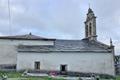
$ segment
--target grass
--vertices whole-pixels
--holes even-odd
[[[20,72],[10,71],[11,72],[0,71],[0,77],[2,77],[2,75],[7,75],[9,79],[7,80],[64,80],[62,79],[56,79],[49,77],[23,77],[22,74],[24,72]],[[120,76],[118,76],[117,75],[116,80],[120,80]]]
[[[120,80],[120,76],[118,76],[117,75],[116,80]]]
[[[23,74],[20,72],[11,71],[9,72],[4,71],[0,71],[0,76],[5,75],[7,75],[9,79],[10,78],[14,78],[23,77],[21,75]]]
[[[22,80],[64,80],[62,79],[56,79],[49,77],[25,77],[21,76],[22,74],[22,72],[18,72],[12,71],[10,72],[0,71],[0,77],[2,77],[2,75],[7,75],[7,77],[11,80],[19,80],[17,79]]]

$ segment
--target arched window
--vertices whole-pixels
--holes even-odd
[[[89,34],[91,35],[92,34],[92,30],[91,23],[89,25]]]
[[[88,37],[88,25],[86,25],[86,37]]]

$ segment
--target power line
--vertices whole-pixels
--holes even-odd
[[[9,35],[12,35],[12,30],[11,27],[12,29],[11,18],[11,11],[10,4],[10,0],[8,0],[8,13],[9,19],[8,19],[9,31]]]

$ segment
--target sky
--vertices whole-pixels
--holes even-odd
[[[18,35],[27,34],[31,32],[34,35],[38,35],[43,37],[61,39],[80,39],[84,38],[85,29],[84,20],[85,22],[87,12],[90,4],[90,6],[94,12],[97,17],[97,30],[98,40],[104,43],[109,45],[110,43],[110,38],[112,38],[114,46],[115,46],[115,54],[119,55],[120,53],[120,10],[119,6],[120,0],[115,0],[117,1],[111,0],[9,0],[10,2],[10,16],[11,14],[10,21],[10,25],[9,22],[9,15],[8,0],[0,0],[0,34],[1,36],[8,35]]]

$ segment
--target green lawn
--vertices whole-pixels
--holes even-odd
[[[49,77],[25,77],[21,76],[22,74],[22,72],[13,72],[15,71],[11,72],[8,72],[0,71],[0,77],[2,77],[2,75],[7,75],[9,79],[7,80],[64,80],[62,79],[56,79]]]
[[[10,78],[7,80],[62,80],[64,79],[59,79],[47,78]]]
[[[118,76],[117,75],[116,80],[120,80],[120,76]]]
[[[23,72],[14,72],[16,71],[10,72],[0,71],[0,77],[2,77],[2,75],[7,75],[9,79],[7,80],[64,80],[62,79],[56,79],[49,77],[25,77],[21,76]],[[120,80],[120,76],[118,76],[117,75],[116,80]]]

